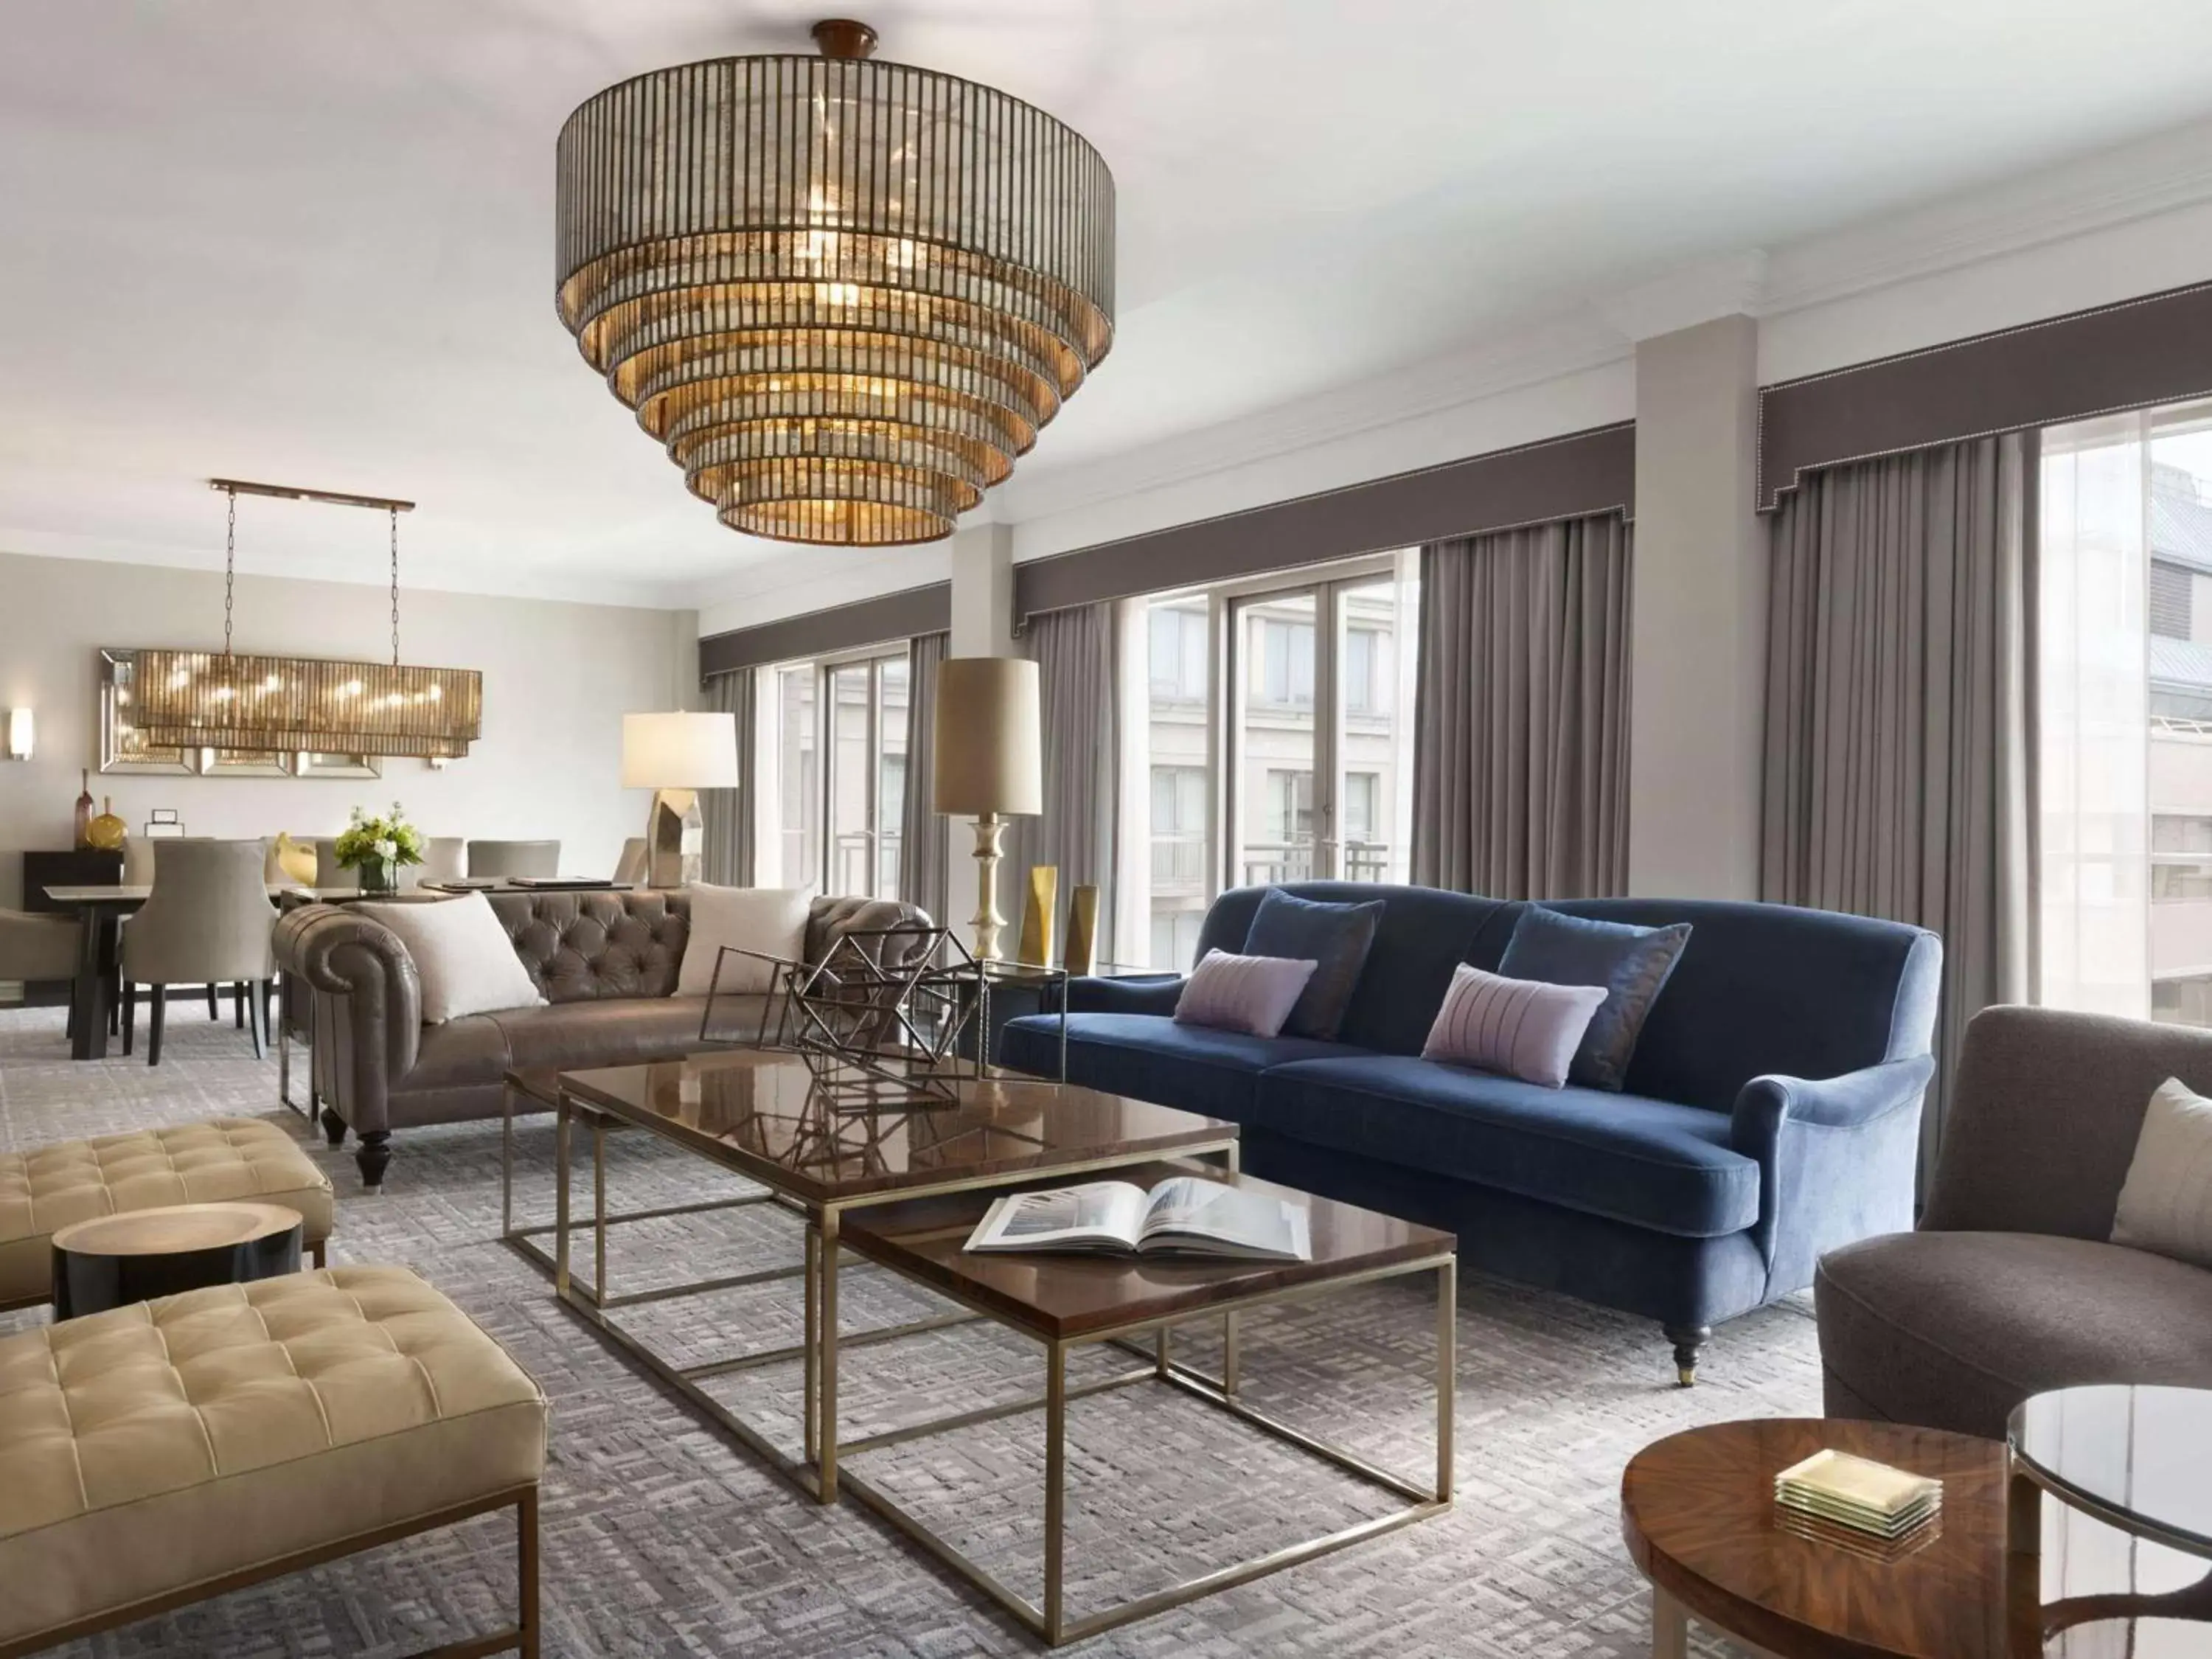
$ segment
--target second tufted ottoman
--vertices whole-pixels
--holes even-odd
[[[0,1156],[0,1310],[47,1302],[52,1292],[52,1235],[61,1227],[106,1214],[172,1205],[250,1199],[281,1205],[301,1214],[306,1249],[319,1265],[332,1225],[332,1189],[329,1179],[283,1127],[255,1119],[228,1118],[54,1145]]]
[[[543,1393],[499,1345],[425,1281],[403,1267],[349,1267],[197,1291],[0,1337],[0,1659],[23,1653],[497,1508],[515,1508],[520,1529],[521,1616],[516,1628],[437,1651],[537,1655],[536,1503],[548,1415]]]

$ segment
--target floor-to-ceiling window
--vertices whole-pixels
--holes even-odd
[[[1124,855],[1121,881],[1144,883],[1149,921],[1146,966],[1188,967],[1206,908],[1224,886],[1319,879],[1405,881],[1409,863],[1405,835],[1411,780],[1413,560],[1390,554],[1310,573],[1153,598],[1125,640],[1143,654],[1144,718],[1125,736],[1124,788],[1146,791],[1150,842]]]
[[[2087,422],[2047,431],[2043,441],[2039,636],[2042,997],[2051,1005],[2212,1026],[2212,404],[2192,404]]]
[[[764,848],[757,878],[763,885],[810,886],[836,894],[896,897],[908,727],[908,660],[903,647],[817,662],[787,664],[760,672],[763,708],[757,770],[756,825]]]

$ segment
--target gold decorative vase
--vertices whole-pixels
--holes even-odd
[[[1050,966],[1057,892],[1057,866],[1033,866],[1029,872],[1018,955],[1020,963],[1035,966]]]
[[[123,820],[112,812],[111,798],[102,797],[102,812],[91,819],[86,827],[86,844],[90,848],[103,850],[114,850],[123,847],[127,835],[127,827]]]
[[[1070,975],[1089,975],[1097,969],[1097,919],[1101,890],[1096,884],[1077,884],[1071,891],[1063,966]]]

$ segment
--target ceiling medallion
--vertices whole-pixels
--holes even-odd
[[[587,360],[731,528],[770,538],[832,545],[888,545],[939,539],[1001,479],[1112,343],[1113,179],[1094,148],[1063,124],[1008,94],[939,72],[867,60],[877,36],[866,24],[831,19],[813,27],[822,57],[763,54],[653,70],[608,88],[581,105],[564,125],[557,149],[557,310]]]
[[[398,520],[412,502],[215,478],[210,484],[228,496],[224,644],[222,652],[140,649],[134,665],[135,724],[148,745],[167,747],[447,759],[464,756],[481,732],[482,675],[477,671],[402,665],[398,657]],[[231,648],[237,499],[240,493],[366,507],[386,512],[390,521],[392,660],[390,664],[237,653]]]

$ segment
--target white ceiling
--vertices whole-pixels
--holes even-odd
[[[821,0],[8,0],[0,83],[0,550],[216,563],[222,511],[203,483],[211,473],[418,498],[402,545],[410,582],[672,602],[757,562],[811,556],[727,532],[578,360],[551,307],[552,148],[565,113],[602,85],[646,68],[730,52],[801,49]],[[1471,346],[1701,259],[1775,246],[2212,116],[2212,5],[2195,0],[879,0],[882,54],[999,84],[1067,119],[1101,149],[1120,188],[1121,309],[1115,350],[1016,475],[1060,483],[1131,452]],[[240,508],[243,567],[380,574],[383,525],[368,515],[249,501]]]

